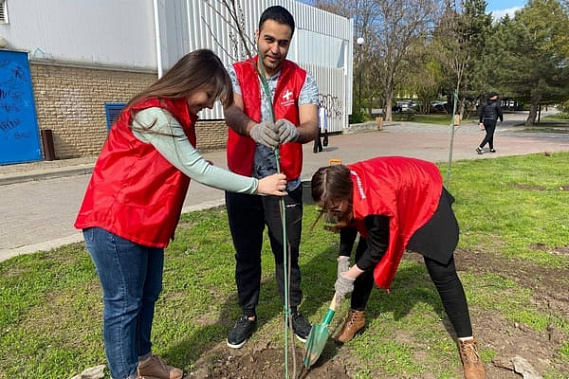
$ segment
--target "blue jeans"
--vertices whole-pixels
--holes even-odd
[[[151,353],[151,333],[155,304],[162,289],[162,282],[164,255],[163,249],[145,247],[122,238],[101,228],[90,228],[83,231],[86,246],[95,265],[103,289],[104,312],[103,334],[107,359],[111,376],[116,379],[126,378],[136,373],[139,358]]]

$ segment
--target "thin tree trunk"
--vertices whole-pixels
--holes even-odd
[[[538,95],[533,98],[532,97],[529,114],[524,124],[526,126],[531,126],[535,125],[535,122],[539,108],[539,104],[542,98],[542,95]]]
[[[388,94],[386,95],[385,108],[386,106],[385,113],[385,121],[392,121],[392,96]]]
[[[530,110],[527,118],[524,124],[524,126],[532,126],[535,124],[535,120],[537,116],[537,113],[539,106],[538,104],[532,102],[532,103],[530,106]]]

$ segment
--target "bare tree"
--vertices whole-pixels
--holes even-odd
[[[363,37],[365,41],[363,47],[363,58],[358,68],[365,79],[362,90],[368,100],[380,96],[384,99],[383,106],[386,120],[392,120],[391,108],[396,95],[396,90],[403,81],[404,76],[403,63],[409,56],[412,44],[431,30],[440,8],[440,0],[322,0],[314,2],[317,7],[343,15],[354,19],[356,30],[356,37]]]

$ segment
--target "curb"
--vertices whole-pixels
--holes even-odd
[[[0,175],[0,186],[43,179],[57,178],[62,177],[78,175],[91,174],[93,170],[94,165],[81,165],[83,166],[55,168],[50,170],[39,170],[18,174],[19,173],[14,174]]]

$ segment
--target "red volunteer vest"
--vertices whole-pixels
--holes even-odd
[[[283,64],[274,97],[273,106],[276,120],[284,118],[290,121],[295,125],[299,125],[298,101],[306,76],[306,71],[301,68],[291,61],[285,60]],[[261,92],[258,75],[255,68],[258,57],[253,60],[235,63],[234,66],[241,89],[245,114],[256,122],[261,122]],[[256,143],[252,138],[238,134],[232,129],[228,127],[227,156],[228,168],[232,171],[245,176],[251,176],[253,172],[254,158]],[[303,156],[301,144],[292,142],[280,146],[280,162],[281,170],[286,176],[288,181],[294,180],[300,177]]]
[[[412,158],[398,157],[380,157],[346,166],[350,169],[353,183],[353,215],[355,220],[354,224],[362,235],[367,238],[367,230],[363,221],[366,216],[375,215],[389,216],[389,242],[387,250],[381,260],[374,269],[374,279],[379,288],[388,289],[393,280],[406,246],[413,234],[431,218],[437,209],[442,191],[442,179],[439,169],[432,163]]]
[[[150,247],[163,248],[167,246],[175,231],[189,184],[190,179],[169,163],[152,145],[141,142],[133,134],[129,127],[132,122],[130,109],[125,109],[113,125],[100,155],[97,161],[82,204],[75,223],[75,228],[82,229],[93,227],[99,227],[135,243]],[[191,144],[195,147],[196,141],[194,125],[197,117],[189,112],[186,99],[173,100],[153,98],[136,104],[130,108],[135,112],[152,107],[160,107],[168,111],[182,126]]]

